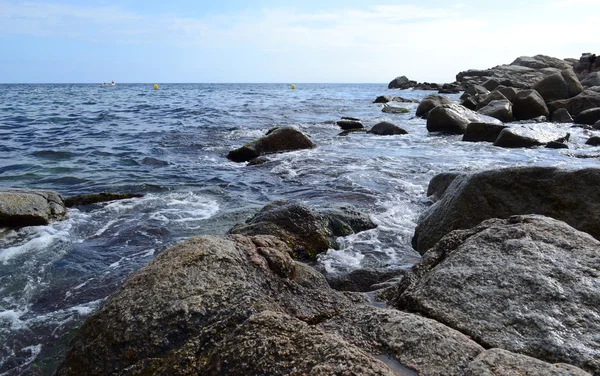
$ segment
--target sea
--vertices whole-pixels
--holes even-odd
[[[94,84],[0,84],[0,188],[54,189],[65,197],[89,193],[142,193],[143,197],[68,209],[68,219],[49,225],[16,229],[0,228],[0,375],[51,375],[80,325],[133,273],[167,248],[190,237],[203,234],[224,235],[236,224],[244,222],[269,202],[282,199],[298,201],[316,210],[349,205],[370,216],[378,228],[338,239],[340,246],[319,256],[317,266],[326,273],[339,274],[362,268],[406,269],[420,259],[410,245],[418,218],[432,202],[425,196],[430,178],[441,172],[471,172],[502,167],[535,165],[574,168],[598,166],[599,150],[584,144],[592,132],[572,125],[544,123],[539,126],[571,132],[570,149],[503,149],[488,143],[462,142],[459,135],[428,133],[425,120],[414,117],[418,103],[393,103],[410,111],[405,114],[382,113],[382,105],[372,103],[378,95],[392,95],[419,101],[433,92],[414,90],[388,90],[386,84],[299,84],[238,84],[160,84],[156,91],[151,84],[118,84],[110,88]],[[293,126],[308,135],[318,147],[312,149],[269,155],[267,163],[252,166],[227,160],[227,152],[259,137],[275,126]],[[360,118],[367,129],[380,121],[389,121],[405,129],[409,134],[389,137],[357,132],[342,137],[336,121],[345,116]]]

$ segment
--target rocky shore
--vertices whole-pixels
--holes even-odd
[[[376,226],[367,215],[347,206],[315,210],[295,201],[274,201],[224,236],[198,235],[167,250],[129,278],[79,329],[55,375],[541,375],[600,375],[600,219],[598,215],[600,168],[574,170],[551,167],[516,167],[469,173],[442,173],[432,179],[427,193],[430,206],[420,217],[411,243],[423,259],[407,271],[362,270],[337,278],[326,277],[309,264],[318,254],[337,247],[336,238],[372,229]],[[519,57],[512,64],[458,73],[456,82],[447,85],[421,84],[400,76],[390,83],[390,89],[425,88],[442,91],[464,91],[459,103],[435,93],[421,101],[414,116],[426,118],[428,131],[435,135],[463,134],[462,142],[489,142],[498,147],[569,147],[571,126],[600,129],[600,59],[589,53],[578,59],[562,60],[545,56]],[[55,192],[0,191],[0,219],[3,226],[41,225],[66,217],[66,207],[130,197],[115,193],[64,199]],[[317,147],[307,135],[292,127],[272,128],[266,135],[231,152],[226,157],[235,162],[264,163],[270,154]],[[403,137],[406,131],[390,122],[382,122],[367,130],[359,119],[344,118],[336,122],[343,132],[365,132],[388,137]],[[384,96],[374,101],[383,106],[407,102],[402,97]],[[393,116],[411,116],[398,109]]]

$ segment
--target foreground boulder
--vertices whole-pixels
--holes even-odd
[[[427,128],[429,132],[445,132],[459,134],[464,134],[465,130],[470,123],[478,122],[479,123],[502,124],[502,122],[492,117],[476,113],[463,106],[455,104],[446,104],[435,107],[428,113],[427,120]]]
[[[235,162],[244,162],[260,156],[266,154],[276,153],[296,150],[313,148],[315,145],[305,134],[292,127],[278,127],[270,130],[266,136],[233,150],[228,153],[227,158]]]
[[[27,226],[46,225],[54,221],[64,219],[67,215],[65,204],[61,195],[53,191],[48,191],[18,190],[6,190],[0,191],[0,227],[18,227]]]
[[[471,229],[452,232],[442,239],[425,256],[400,283],[395,302],[396,306],[437,320],[468,335],[486,348],[495,347],[535,357],[548,362],[572,364],[600,376],[600,344],[598,337],[600,322],[597,318],[597,305],[600,300],[600,284],[594,282],[600,274],[600,242],[587,234],[576,230],[562,222],[538,215],[527,215],[501,219],[490,219]]]
[[[78,332],[55,375],[143,375],[150,374],[173,375],[239,376],[252,375],[370,375],[395,376],[399,374],[429,376],[462,375],[471,362],[484,352],[483,348],[465,335],[433,320],[409,313],[363,305],[361,295],[336,292],[328,286],[323,276],[305,264],[294,262],[289,255],[290,250],[283,242],[268,236],[247,237],[236,235],[229,238],[205,236],[192,238],[168,250],[130,277],[121,290],[112,295],[102,307],[87,319]]]
[[[447,188],[440,200],[431,206],[419,219],[412,242],[414,249],[423,254],[445,235],[456,229],[468,229],[489,218],[507,218],[513,215],[526,214],[541,214],[561,220],[581,231],[587,232],[600,239],[600,190],[596,189],[600,177],[600,169],[565,170],[548,167],[517,167],[482,172],[471,174],[458,175]]]
[[[434,108],[441,105],[446,104],[451,104],[452,100],[449,97],[433,94],[426,97],[422,100],[417,108],[415,115],[419,117],[426,117],[429,112]]]
[[[350,208],[344,207],[333,209],[320,213],[315,213],[306,206],[294,201],[281,200],[270,203],[263,208],[253,217],[244,224],[234,226],[229,233],[248,235],[272,235],[285,242],[293,251],[295,257],[302,260],[314,260],[317,254],[324,252],[335,245],[335,237],[348,235],[377,227],[369,217]]]

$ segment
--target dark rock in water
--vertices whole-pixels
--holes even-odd
[[[447,173],[441,173],[436,175],[431,179],[429,183],[427,192],[427,196],[433,200],[434,202],[439,200],[443,195],[452,182],[459,176],[464,174],[453,172],[449,172]]]
[[[346,136],[352,133],[365,133],[369,132],[365,129],[363,128],[356,128],[352,129],[349,129],[341,132],[336,136]]]
[[[589,87],[600,86],[600,72],[593,72],[588,75],[581,81],[581,85],[585,87]]]
[[[498,348],[493,348],[480,354],[474,361],[470,363],[464,375],[466,376],[497,375],[517,375],[540,376],[590,376],[590,374],[581,369],[565,363],[552,364],[524,355],[517,354]]]
[[[338,275],[326,275],[326,278],[330,286],[334,289],[340,291],[365,292],[374,291],[376,288],[371,287],[373,286],[404,274],[405,270],[391,270],[358,269],[346,274]]]
[[[574,122],[577,124],[585,124],[592,125],[596,123],[596,122],[600,120],[600,107],[595,107],[597,108],[593,108],[583,111],[576,116]]]
[[[600,146],[600,136],[592,136],[586,141],[586,145],[596,146]]]
[[[433,94],[424,98],[419,105],[416,111],[416,116],[421,117],[425,117],[429,111],[438,106],[445,104],[451,104],[452,100],[447,97]]]
[[[397,102],[408,103],[412,103],[416,102],[415,100],[403,98],[402,97],[383,95],[385,96],[381,96],[377,97],[373,103],[380,103]]]
[[[558,109],[552,113],[552,117],[551,118],[553,122],[562,123],[572,123],[573,119],[569,113],[565,108],[560,108]]]
[[[579,367],[596,375],[600,374],[600,320],[596,320],[598,303],[600,299],[600,284],[594,282],[600,274],[600,241],[557,220],[539,215],[524,215],[501,219],[490,219],[468,230],[455,231],[442,238],[424,257],[421,262],[413,267],[399,285],[394,305],[398,308],[420,313],[443,323],[468,335],[486,348],[495,347],[531,356],[552,363],[567,363]],[[520,190],[529,188],[524,181],[515,181]],[[568,197],[562,203],[576,205],[576,199]],[[557,201],[549,204],[558,206]]]
[[[410,80],[405,76],[399,76],[401,77],[397,77],[388,84],[388,89],[408,89],[413,87],[416,86],[417,82],[415,81]]]
[[[396,114],[405,114],[410,113],[410,110],[404,107],[400,107],[388,105],[389,104],[384,104],[383,109],[382,107],[382,112]]]
[[[66,218],[67,212],[63,199],[58,192],[42,190],[31,190],[12,189],[8,190],[0,190],[0,227],[16,227],[46,225],[52,222]]]
[[[549,111],[543,99],[536,90],[524,90],[519,92],[518,92],[513,102],[513,115],[516,120],[526,120],[542,116],[549,117]]]
[[[369,132],[374,134],[381,135],[396,135],[409,134],[405,130],[389,122],[384,121],[377,124],[373,126]]]
[[[101,192],[103,193],[91,194],[86,194],[75,196],[67,197],[65,200],[65,206],[69,207],[90,205],[96,203],[119,200],[144,197],[144,194],[124,193],[117,193]]]
[[[272,235],[284,241],[294,252],[297,258],[303,260],[314,260],[317,254],[324,252],[329,249],[331,244],[326,231],[318,216],[313,213],[308,207],[299,203],[288,201],[275,201],[265,206],[252,218],[244,224],[234,226],[229,232],[233,234],[252,235]]]
[[[589,90],[585,90],[574,97],[568,99],[553,101],[548,103],[548,107],[550,111],[554,111],[560,108],[565,108],[572,116],[576,116],[580,113],[591,108],[600,107],[600,92]]]
[[[587,232],[600,239],[600,190],[596,189],[600,177],[600,169],[563,170],[549,167],[517,167],[482,172],[469,175],[457,176],[447,189],[441,199],[431,206],[419,219],[412,242],[414,249],[423,254],[444,236],[453,230],[470,228],[489,218],[507,218],[514,215],[535,213],[552,217],[565,222],[581,231]]]
[[[248,166],[252,166],[261,165],[265,163],[270,161],[268,158],[264,157],[258,157],[252,159],[248,162]]]
[[[319,212],[317,215],[321,222],[323,228],[325,228],[330,238],[346,236],[376,228],[377,226],[373,222],[368,215],[358,211],[352,207],[344,206],[330,209]]]
[[[494,146],[509,148],[524,148],[545,145],[551,142],[561,142],[566,139],[568,139],[568,133],[559,133],[543,129],[539,127],[525,126],[518,127],[514,126],[501,131],[497,138],[494,142]]]
[[[150,157],[145,157],[141,162],[141,164],[152,166],[165,166],[169,165],[169,162],[154,158]]]
[[[235,162],[243,162],[248,161],[262,155],[296,150],[313,148],[315,145],[306,135],[292,127],[277,127],[270,130],[267,135],[259,139],[249,143],[237,149],[230,151],[227,158]]]
[[[459,134],[463,134],[469,123],[478,122],[497,124],[502,124],[499,120],[484,115],[478,114],[460,105],[454,104],[444,104],[446,105],[437,106],[429,112],[427,119],[427,128],[429,132],[445,132]]]
[[[355,129],[359,129],[364,127],[362,123],[360,121],[354,120],[341,120],[336,122],[336,123],[341,129],[346,130]]]
[[[467,127],[463,136],[462,141],[475,142],[494,142],[498,137],[501,132],[509,126],[499,124],[479,123],[470,123]]]
[[[361,119],[353,117],[343,116],[340,118],[343,120],[360,121],[361,121]]]
[[[512,103],[505,99],[503,100],[493,100],[488,103],[485,107],[480,108],[477,112],[481,114],[489,116],[499,120],[502,122],[509,122],[513,121]]]
[[[573,70],[569,68],[557,73],[548,76],[544,78],[532,87],[543,97],[546,102],[548,102],[555,100],[566,99],[575,96],[581,92],[583,88]]]
[[[600,120],[598,120],[595,124],[594,122],[593,128],[596,129],[600,129]]]
[[[566,142],[555,141],[551,141],[546,144],[545,147],[551,149],[568,149],[569,147],[566,143]]]

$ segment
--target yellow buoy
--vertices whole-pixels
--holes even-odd
[[[154,86],[153,86],[156,91],[159,87],[159,85],[158,84],[154,84]]]
[[[292,84],[291,87],[291,89],[295,89],[296,88],[295,84]]]

